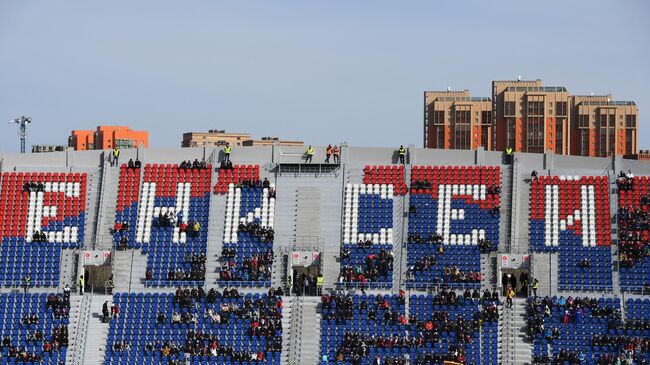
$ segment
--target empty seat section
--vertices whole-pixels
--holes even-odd
[[[275,201],[273,183],[267,187],[236,185],[232,182],[228,188],[225,219],[223,249],[220,257],[221,267],[219,282],[224,285],[249,286],[271,286],[271,272],[273,261],[273,253]]]
[[[480,252],[495,250],[499,245],[500,170],[498,166],[414,166],[412,170],[409,214],[408,263],[409,268],[407,286],[413,288],[423,288],[444,283],[458,288],[463,287],[476,288],[480,287]]]
[[[0,233],[2,244],[0,259],[0,284],[11,286],[22,285],[25,277],[29,274],[31,278],[31,285],[40,286],[55,286],[59,285],[60,262],[62,249],[83,247],[86,203],[86,173],[22,173],[10,172],[2,174],[2,190],[0,198],[0,220],[4,223]]]
[[[532,249],[536,252],[558,252],[558,281],[560,290],[611,290],[612,286],[611,251],[610,247],[611,237],[608,180],[606,176],[571,177],[559,176],[543,176],[533,180],[531,185],[530,214],[530,236]]]
[[[205,271],[204,260],[206,252],[211,182],[211,168],[203,169],[181,169],[177,164],[157,165],[147,164],[143,170],[142,183],[139,187],[140,173],[138,169],[121,169],[119,190],[124,194],[123,200],[117,203],[116,223],[128,222],[128,229],[114,231],[116,249],[127,248],[141,249],[143,254],[148,254],[147,268],[151,273],[151,277],[145,284],[154,286],[177,285],[194,285],[204,280]],[[125,244],[121,243],[126,236]],[[198,230],[194,230],[195,224]]]
[[[370,185],[360,184],[348,184],[345,189],[344,206],[343,241],[341,252],[341,268],[339,283],[346,286],[384,287],[392,287],[393,255],[393,201],[394,189],[393,185],[379,184]]]
[[[632,291],[650,290],[650,229],[648,221],[648,213],[650,206],[650,180],[646,175],[629,179],[619,178],[619,209],[618,214],[619,236],[619,259],[621,290]]]
[[[282,297],[251,294],[224,297],[220,294],[216,296],[202,294],[198,300],[196,289],[179,289],[174,293],[115,293],[113,300],[120,310],[120,316],[111,320],[106,345],[106,365],[129,364],[163,364],[171,362],[198,364],[280,364],[282,344]]]
[[[622,363],[626,363],[627,356],[638,365],[641,357],[647,361],[650,354],[647,347],[639,344],[650,339],[647,330],[638,330],[638,326],[647,328],[647,322],[639,324],[631,320],[629,314],[627,322],[621,317],[620,302],[618,298],[566,298],[562,297],[544,298],[529,298],[528,307],[528,328],[533,340],[533,355],[537,363],[544,363],[548,358],[553,363],[577,363],[594,364],[599,363],[610,364],[615,363],[615,359],[622,355]],[[630,308],[630,300],[627,307],[636,313],[634,307]],[[642,320],[647,321],[647,316]]]
[[[51,305],[47,304],[49,296],[57,297],[53,294],[40,293],[2,293],[0,297],[0,342],[2,340],[0,364],[51,364],[56,365],[65,363],[68,344],[68,331],[70,302],[68,297],[58,294],[59,300],[54,300]]]
[[[405,182],[404,166],[398,166],[392,165],[384,166],[366,165],[364,168],[363,184],[368,185],[373,185],[377,184],[382,185],[392,185],[394,189],[394,195],[399,196],[406,195],[409,191]]]
[[[228,185],[233,184],[238,185],[246,180],[251,181],[259,181],[259,165],[235,165],[231,168],[219,168],[219,177],[214,187],[214,194],[226,194],[228,191]]]

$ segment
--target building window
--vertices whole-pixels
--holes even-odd
[[[637,124],[636,123],[637,115],[633,114],[628,114],[625,116],[626,122],[626,127],[629,128],[636,128]]]
[[[589,138],[589,130],[587,129],[584,129],[580,130],[580,154],[583,156],[589,156],[589,145],[590,147]]]
[[[468,110],[456,110],[454,113],[455,118],[454,125],[454,148],[459,149],[471,149],[471,112]]]
[[[433,114],[433,124],[441,125],[445,123],[445,112],[443,111],[435,111],[431,114]]]
[[[506,101],[505,103],[504,101],[504,115],[507,116],[515,116],[515,102]]]
[[[567,102],[556,102],[556,116],[566,116],[567,114]]]
[[[599,126],[602,127],[607,127],[607,115],[599,115]]]
[[[628,154],[634,154],[633,148],[634,130],[630,129],[629,129],[627,130],[626,131],[626,144],[625,153]]]
[[[578,120],[579,128],[589,128],[589,115],[587,114],[581,114],[579,115],[578,116]]]
[[[443,126],[437,126],[435,127],[434,128],[434,133],[435,143],[434,148],[444,148],[445,146],[444,140],[445,134],[445,127]]]
[[[488,125],[492,123],[492,112],[490,111],[482,111],[481,114],[481,123],[484,125]]]
[[[563,138],[564,138],[563,123],[563,119],[561,118],[557,118],[556,123],[556,130],[555,149],[555,153],[560,154],[564,153],[563,148],[564,143]]]
[[[609,131],[609,141],[608,156],[615,155],[616,153],[616,142],[615,144],[616,137],[615,128],[610,128]]]
[[[456,124],[454,128],[454,148],[459,149],[471,149],[471,126],[468,124]]]
[[[616,125],[616,115],[614,114],[610,114],[608,120],[609,118],[609,127],[615,127]]]
[[[544,121],[543,117],[527,117],[526,128],[526,142],[527,152],[540,153],[544,153]]]
[[[506,142],[506,147],[508,147],[515,148],[516,144],[515,145],[516,129],[516,122],[514,118],[510,118],[506,121],[507,125]]]
[[[528,101],[527,104],[527,115],[530,116],[543,116],[544,114],[544,102],[542,101]]]
[[[482,126],[481,129],[481,146],[483,146],[487,151],[488,149],[488,141],[489,127],[487,126]]]

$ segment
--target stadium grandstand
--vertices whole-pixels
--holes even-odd
[[[224,150],[212,147],[123,149],[115,162],[111,151],[59,151],[35,154],[0,154],[0,240],[0,364],[233,364],[350,364],[354,365],[455,364],[645,364],[650,361],[650,163],[617,157],[605,158],[517,153],[509,164],[500,152],[422,149],[407,145],[404,165],[396,149],[342,146],[338,163],[325,163],[325,146],[314,146],[313,162],[307,164],[305,147],[275,145],[251,147],[233,146],[227,164]]]

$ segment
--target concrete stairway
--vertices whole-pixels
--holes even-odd
[[[100,197],[98,212],[98,221],[97,226],[95,248],[99,250],[111,250],[114,246],[111,231],[115,223],[117,195],[119,180],[119,168],[106,164],[103,169],[102,182],[102,194]]]
[[[513,182],[511,195],[512,207],[510,222],[511,226],[510,229],[511,235],[510,239],[511,245],[511,252],[515,252],[524,253],[529,251],[530,247],[529,243],[530,239],[529,225],[530,217],[530,185],[527,181],[531,171],[523,171],[516,161],[513,167]]]
[[[526,332],[527,327],[526,306],[526,299],[522,298],[513,298],[513,308],[508,308],[505,305],[500,307],[499,331],[500,363],[517,365],[532,364],[532,346],[527,337]]]
[[[297,194],[295,218],[296,224],[294,237],[297,241],[301,237],[320,237],[320,208],[321,196],[319,187],[305,186],[301,186],[297,188]]]
[[[85,351],[86,329],[90,307],[90,296],[83,296],[71,295],[70,302],[71,305],[69,315],[68,335],[69,343],[66,358],[66,365],[78,365],[82,364],[84,352]]]
[[[291,352],[292,329],[292,323],[295,319],[292,315],[296,306],[296,297],[285,296],[282,298],[283,302],[283,309],[282,314],[283,316],[281,321],[282,325],[282,331],[283,337],[281,359],[281,365],[286,365],[289,363],[289,359]]]
[[[112,300],[112,296],[106,295],[92,295],[90,303],[90,311],[88,319],[85,352],[83,358],[83,365],[99,365],[104,363],[107,337],[109,330],[109,322],[103,323],[102,320],[102,309],[103,305],[107,300],[109,303],[109,308]]]
[[[291,365],[296,364],[316,364],[319,362],[320,348],[320,320],[321,316],[317,311],[317,307],[320,302],[320,297],[296,297],[292,308],[290,324],[290,341],[288,345],[288,355],[286,359],[286,363]]]
[[[87,182],[86,205],[86,212],[84,232],[85,242],[86,247],[91,247],[95,237],[97,226],[97,220],[99,213],[100,202],[102,183],[102,169],[97,169],[97,170],[88,174]]]
[[[500,209],[499,232],[499,248],[507,247],[511,241],[511,230],[512,206],[513,202],[512,197],[513,185],[513,166],[502,166],[501,173],[501,189],[500,200],[501,204]]]
[[[408,218],[404,212],[408,212],[408,196],[395,196],[393,202],[393,251],[394,255],[393,268],[393,281],[392,292],[398,292],[400,288],[404,288],[406,280],[407,262],[407,253],[406,244],[408,233]]]
[[[532,261],[532,272],[531,281],[534,277],[539,281],[538,296],[542,296],[551,295],[551,289],[557,291],[558,287],[557,276],[557,268],[558,258],[557,253],[536,253]]]
[[[114,277],[114,292],[132,292],[145,291],[144,280],[146,274],[147,256],[142,254],[141,250],[127,250],[123,251],[115,251],[112,265]]]
[[[60,271],[59,280],[59,291],[67,285],[71,287],[76,287],[77,277],[77,270],[78,256],[79,250],[65,250],[65,249],[61,251]]]
[[[206,256],[206,290],[216,287],[216,283],[219,274],[218,270],[220,266],[218,261],[223,245],[223,232],[225,216],[226,195],[213,195],[211,196],[210,207],[210,216],[208,226],[208,234]]]

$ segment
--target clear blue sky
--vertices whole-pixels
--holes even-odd
[[[150,131],[151,146],[179,146],[182,132],[215,128],[301,140],[315,144],[346,141],[354,145],[422,144],[422,94],[423,90],[470,89],[474,96],[489,96],[492,79],[541,78],[547,86],[564,85],[574,94],[613,93],[616,100],[636,100],[640,110],[640,148],[650,148],[650,129],[646,124],[650,102],[650,2],[646,1],[327,1],[187,1],[52,1],[2,0],[0,4],[0,149],[13,152],[19,149],[16,127],[3,122],[23,114],[33,117],[27,148],[33,143],[66,144],[70,129],[94,129],[98,123],[125,124]]]

